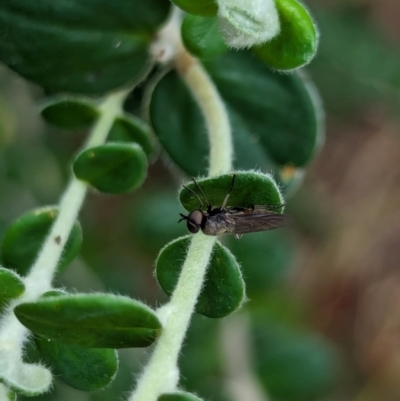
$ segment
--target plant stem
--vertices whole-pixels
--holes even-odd
[[[87,191],[86,185],[75,178],[72,178],[60,201],[58,215],[44,243],[42,248],[27,277],[23,279],[26,291],[21,297],[11,302],[0,321],[0,376],[4,381],[18,388],[26,388],[27,393],[46,391],[46,386],[51,384],[51,375],[49,371],[40,365],[27,365],[22,362],[22,350],[29,333],[28,329],[18,321],[13,311],[16,306],[22,303],[35,301],[45,292],[51,289],[51,284],[64,247],[83,202]],[[122,111],[122,103],[128,93],[124,91],[108,96],[100,107],[100,115],[92,130],[84,148],[104,143],[115,118]]]
[[[200,232],[194,236],[189,247],[176,288],[169,303],[158,310],[158,314],[163,324],[163,329],[150,360],[138,382],[136,390],[131,394],[130,401],[156,401],[161,394],[176,390],[179,379],[178,359],[180,350],[202,287],[216,237],[204,235]],[[182,50],[176,60],[176,66],[199,105],[205,118],[208,130],[210,146],[210,155],[209,176],[224,173],[230,171],[232,166],[232,142],[230,125],[226,110],[213,83],[199,62]]]
[[[231,134],[231,128],[228,115],[224,104],[214,84],[200,63],[186,52],[182,52],[176,63],[177,69],[185,81],[200,108],[205,119],[207,128],[209,135],[210,157],[208,176],[213,176],[230,171],[232,167],[233,149]]]
[[[73,177],[70,182],[60,202],[59,209],[59,214],[47,238],[39,255],[31,269],[25,281],[26,289],[36,287],[35,283],[40,284],[40,293],[34,295],[41,295],[43,288],[49,288],[59,260],[72,228],[84,200],[87,190],[86,184]],[[93,128],[83,149],[92,147],[104,143],[111,128],[116,116],[121,113],[123,101],[128,93],[125,92],[119,92],[106,98],[100,108],[101,114]]]

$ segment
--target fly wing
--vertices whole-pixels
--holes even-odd
[[[289,216],[287,215],[276,213],[269,211],[265,211],[261,212],[256,210],[254,212],[248,213],[228,213],[224,216],[229,225],[229,233],[234,234],[242,234],[272,230],[286,226],[291,220]]]

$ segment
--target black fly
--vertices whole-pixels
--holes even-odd
[[[206,211],[203,211],[203,203],[197,194],[185,185],[184,188],[192,193],[199,200],[200,204],[199,208],[194,210],[187,216],[180,214],[182,218],[178,221],[186,220],[188,230],[192,233],[196,233],[201,229],[204,234],[213,236],[227,234],[232,234],[238,239],[244,234],[255,232],[267,231],[285,226],[289,220],[288,216],[271,211],[271,207],[260,205],[255,205],[249,208],[243,207],[226,207],[230,195],[234,187],[236,175],[234,174],[232,180],[231,186],[221,206],[213,209],[212,208],[201,188],[193,177],[193,181],[205,200],[206,204]],[[281,205],[275,207],[281,207]]]

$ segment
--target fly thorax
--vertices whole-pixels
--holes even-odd
[[[229,232],[229,227],[227,226],[227,222],[223,214],[222,213],[213,216],[209,216],[206,220],[203,228],[202,229],[203,233],[207,235],[221,235],[226,233]]]

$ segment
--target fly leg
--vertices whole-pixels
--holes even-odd
[[[230,195],[233,189],[235,181],[236,175],[237,174],[233,174],[231,185],[230,189],[223,202],[221,208],[220,206],[220,210],[224,210],[224,209],[226,205]]]

